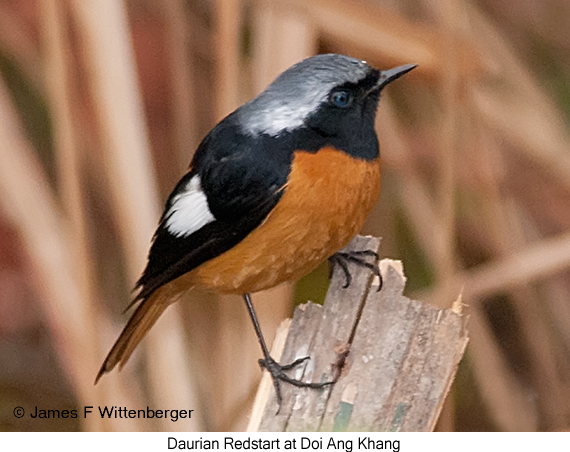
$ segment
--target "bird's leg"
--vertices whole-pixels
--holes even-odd
[[[348,288],[352,281],[352,276],[348,269],[348,263],[352,262],[360,266],[363,266],[371,270],[374,275],[378,276],[379,280],[379,285],[377,290],[380,291],[383,282],[381,273],[379,267],[379,257],[377,253],[371,250],[364,250],[360,251],[338,252],[329,257],[330,267],[329,277],[332,277],[334,265],[338,264],[342,270],[345,276],[345,283],[342,288]],[[367,262],[366,257],[374,257],[374,263]]]
[[[247,293],[243,295],[247,308],[255,329],[264,357],[258,361],[261,368],[267,370],[270,374],[272,378],[278,404],[281,408],[282,398],[280,384],[281,381],[291,384],[297,387],[321,388],[328,385],[333,384],[336,380],[320,383],[309,383],[294,379],[285,374],[285,372],[294,368],[311,357],[308,356],[300,358],[289,364],[285,365],[281,365],[271,357],[263,336],[258,320],[253,307],[250,294]]]

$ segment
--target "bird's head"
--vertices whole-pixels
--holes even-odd
[[[239,120],[244,132],[253,136],[264,134],[276,137],[284,132],[291,132],[304,127],[313,128],[321,134],[332,136],[344,133],[349,130],[357,130],[363,128],[373,128],[375,115],[380,92],[386,85],[413,69],[416,65],[409,64],[385,71],[377,70],[361,60],[338,54],[322,54],[304,60],[296,64],[277,77],[264,92],[238,110]]]

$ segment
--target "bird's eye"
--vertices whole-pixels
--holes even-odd
[[[332,103],[337,106],[343,108],[349,106],[352,100],[352,97],[350,93],[346,91],[338,91],[333,93],[332,92],[331,99]]]

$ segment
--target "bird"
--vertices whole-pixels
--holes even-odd
[[[385,86],[415,68],[413,63],[386,70],[380,70],[359,59],[339,54],[319,54],[299,62],[282,73],[260,94],[225,117],[209,132],[198,146],[187,171],[176,185],[168,198],[150,247],[147,265],[135,287],[138,292],[129,306],[136,308],[102,364],[95,382],[118,365],[122,368],[144,336],[167,307],[192,288],[200,288],[223,294],[238,294],[243,297],[263,353],[258,363],[271,374],[279,405],[282,401],[280,382],[315,388],[334,382],[308,383],[291,378],[285,373],[308,358],[302,358],[286,365],[279,364],[270,355],[252,304],[250,294],[301,278],[327,259],[341,264],[349,285],[350,277],[346,264],[349,260],[364,265],[379,274],[377,267],[365,261],[367,252],[338,253],[360,230],[380,194],[380,151],[374,125],[380,93]]]

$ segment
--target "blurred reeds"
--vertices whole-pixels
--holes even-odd
[[[99,365],[127,318],[122,314],[144,261],[163,201],[189,162],[194,149],[215,122],[263,89],[282,69],[317,52],[348,53],[382,68],[416,62],[419,67],[384,93],[377,122],[383,158],[384,191],[363,232],[383,236],[382,255],[404,260],[410,295],[447,306],[462,292],[469,318],[470,344],[438,428],[442,430],[566,430],[570,428],[570,166],[568,71],[570,39],[564,19],[568,6],[561,0],[549,0],[539,4],[480,1],[306,0],[194,0],[128,1],[108,0],[2,0],[0,8],[0,430],[244,430],[259,376],[257,342],[240,299],[193,292],[164,316],[123,371],[110,374],[92,386]],[[11,414],[17,404],[31,410],[36,404],[61,409],[103,405],[195,410],[190,421],[80,419],[63,422],[16,421]],[[268,340],[295,303],[323,295],[327,281],[322,268],[296,287],[284,286],[254,297]]]

